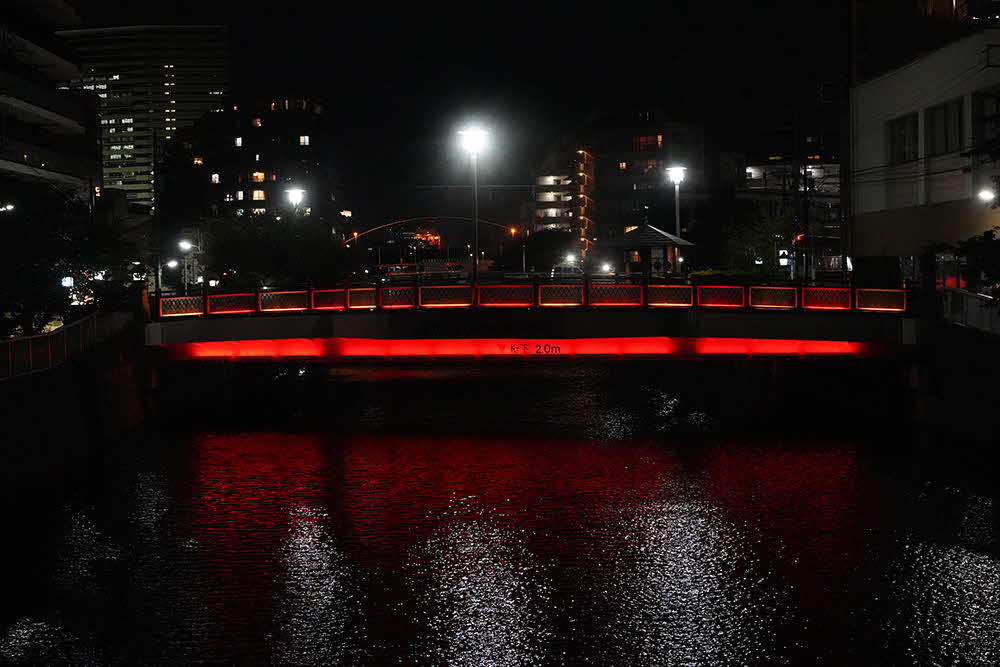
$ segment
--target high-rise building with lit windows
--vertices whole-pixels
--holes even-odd
[[[155,168],[160,147],[180,129],[190,126],[206,113],[222,111],[228,103],[229,85],[228,35],[225,26],[201,25],[140,25],[136,26],[61,30],[60,35],[75,47],[82,61],[82,75],[71,83],[72,87],[95,91],[100,99],[104,187],[124,190],[130,203],[152,208],[154,204]]]

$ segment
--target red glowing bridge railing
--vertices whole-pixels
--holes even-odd
[[[559,308],[622,309],[691,309],[745,311],[846,311],[901,313],[908,309],[906,289],[776,285],[710,285],[598,282],[582,281],[575,283],[502,283],[419,285],[348,285],[329,289],[273,290],[152,296],[151,312],[160,318],[308,312],[493,308],[504,309],[552,309]]]

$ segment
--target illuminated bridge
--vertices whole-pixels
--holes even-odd
[[[146,327],[146,345],[162,352],[166,360],[215,359],[251,360],[296,359],[335,361],[397,359],[584,357],[821,356],[875,356],[917,343],[924,326],[908,314],[906,290],[787,285],[716,285],[615,283],[583,281],[576,283],[532,281],[429,284],[344,285],[333,288],[160,295],[149,298],[152,321]]]

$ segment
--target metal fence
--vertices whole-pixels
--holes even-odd
[[[996,335],[1000,335],[1000,306],[994,298],[960,289],[945,287],[943,291],[943,315],[946,320],[968,327]]]
[[[764,285],[656,284],[582,280],[577,282],[550,281],[481,283],[350,285],[329,289],[267,290],[228,293],[207,291],[199,295],[150,295],[157,301],[150,310],[161,318],[334,310],[353,310],[507,308],[656,308],[752,310],[906,312],[907,293],[903,288],[883,289],[786,285]]]
[[[95,345],[122,331],[135,319],[133,314],[128,312],[112,312],[108,313],[95,313],[75,322],[63,326],[49,333],[0,341],[0,381],[55,368],[75,356],[92,349]]]

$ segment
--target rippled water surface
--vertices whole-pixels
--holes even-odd
[[[329,373],[318,386],[330,402],[239,428],[210,424],[191,430],[141,433],[113,444],[79,476],[80,487],[11,507],[9,581],[0,619],[0,659],[15,663],[215,663],[499,665],[1000,664],[1000,550],[996,499],[987,490],[913,467],[907,447],[846,436],[810,437],[716,429],[725,418],[703,397],[695,402],[659,371],[623,378],[600,368],[525,372],[408,369]]]

